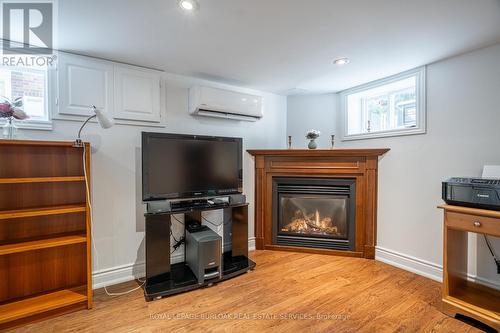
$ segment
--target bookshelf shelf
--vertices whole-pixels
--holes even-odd
[[[44,216],[53,215],[66,214],[86,211],[86,204],[81,204],[79,205],[72,205],[54,206],[37,208],[23,209],[4,211],[0,211],[0,220],[5,219],[9,219],[29,217]]]
[[[5,255],[22,252],[31,251],[49,248],[69,245],[83,243],[87,241],[86,235],[72,235],[68,236],[64,236],[45,239],[36,240],[16,243],[10,244],[0,245],[0,255]]]
[[[44,312],[62,308],[87,301],[86,288],[83,286],[78,288],[59,290],[61,291],[52,292],[38,296],[17,301],[3,305],[0,305],[0,324],[2,324],[21,319],[34,315],[40,314]]]
[[[48,177],[14,178],[0,178],[0,184],[12,184],[33,183],[40,183],[63,182],[80,182],[85,181],[85,176],[64,176],[62,177]]]

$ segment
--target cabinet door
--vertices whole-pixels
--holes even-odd
[[[113,109],[113,65],[108,62],[92,58],[61,53],[59,60],[59,101],[58,114],[63,116],[86,117],[92,115],[90,106],[94,105],[99,109],[106,113],[111,113]]]
[[[153,122],[157,123],[161,122],[161,72],[127,66],[115,65],[114,79],[115,99],[115,107],[113,115],[115,119],[149,122]]]

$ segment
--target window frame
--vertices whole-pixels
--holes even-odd
[[[45,130],[49,131],[53,130],[53,124],[51,110],[51,105],[50,101],[52,97],[52,95],[50,91],[55,84],[54,80],[54,76],[53,72],[57,70],[55,63],[54,68],[50,67],[46,67],[46,75],[44,91],[44,102],[45,113],[47,116],[47,120],[34,120],[29,118],[25,120],[20,121],[14,120],[16,127],[20,129],[37,130]],[[33,54],[26,51],[12,56],[24,56],[22,55],[31,56],[36,56],[39,54]],[[6,124],[7,120],[4,118],[0,118],[0,127]],[[2,47],[7,41],[0,39],[0,47]],[[57,59],[54,56],[53,59]],[[9,67],[7,66],[1,66],[4,67]]]
[[[422,134],[426,134],[426,66],[423,66],[388,77],[351,88],[340,92],[340,100],[341,122],[342,126],[341,131],[341,140],[344,141],[400,136]],[[416,126],[409,128],[401,128],[374,132],[353,134],[348,134],[348,105],[347,100],[350,95],[373,89],[399,81],[415,76],[416,80]]]

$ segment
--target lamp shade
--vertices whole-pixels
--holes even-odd
[[[96,108],[94,108],[94,111],[97,117],[98,122],[102,128],[106,129],[112,127],[114,124],[113,120],[107,117],[108,116],[101,111]]]

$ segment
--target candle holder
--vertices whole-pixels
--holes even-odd
[[[288,136],[288,149],[291,149],[292,147],[292,136]]]
[[[335,135],[331,135],[331,148],[333,149],[334,148],[335,140]]]

